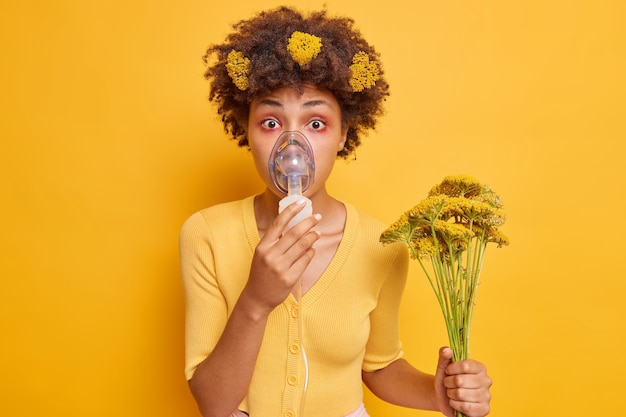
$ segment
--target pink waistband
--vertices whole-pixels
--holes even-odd
[[[365,409],[364,404],[361,404],[358,408],[348,415],[345,417],[370,417]]]

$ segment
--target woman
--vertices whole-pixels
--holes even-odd
[[[451,349],[440,350],[436,375],[424,374],[402,359],[398,313],[408,267],[406,248],[399,245],[384,246],[377,242],[384,225],[329,195],[325,186],[337,157],[349,157],[359,144],[362,134],[376,125],[389,90],[376,51],[362,37],[349,18],[330,18],[324,11],[306,16],[285,7],[264,12],[236,24],[224,43],[209,47],[205,60],[209,65],[205,75],[211,82],[210,99],[216,103],[226,129],[240,145],[249,148],[265,190],[258,195],[204,209],[188,218],[181,231],[181,261],[186,298],[186,376],[203,416],[297,416],[318,417],[368,416],[363,406],[362,380],[375,395],[397,405],[439,411],[448,417],[454,414],[453,408],[477,417],[488,414],[491,382],[483,365],[472,360],[451,363]],[[314,171],[304,194],[312,204],[314,213],[289,229],[289,221],[306,207],[304,197],[279,212],[279,202],[286,194],[272,175],[271,162],[280,134],[297,131],[312,152],[310,164]]]

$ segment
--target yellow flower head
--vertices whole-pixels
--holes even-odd
[[[468,240],[475,236],[473,232],[464,226],[460,224],[447,222],[448,221],[438,220],[434,222],[434,228],[438,235],[442,237],[446,242],[450,242],[458,240]]]
[[[495,209],[488,204],[481,201],[459,197],[453,197],[448,200],[448,204],[446,208],[446,215],[450,217],[460,217],[472,222],[482,220],[495,213]]]
[[[487,228],[487,234],[486,232],[487,242],[491,242],[495,243],[499,246],[497,247],[508,246],[509,244],[509,240],[499,229],[495,228]]]
[[[294,31],[289,38],[287,48],[293,59],[301,66],[309,63],[318,55],[321,50],[322,46],[321,38],[310,34],[298,31]]]
[[[490,226],[486,226],[484,227],[479,225],[475,229],[477,236],[482,236],[485,242],[490,243],[496,243],[498,247],[507,246],[509,245],[509,240],[507,236],[498,229],[498,227]]]
[[[419,238],[412,240],[409,245],[410,251],[410,256],[412,259],[423,258],[429,258],[437,253],[437,247],[435,246],[433,238],[430,236]]]
[[[376,62],[370,62],[369,57],[366,52],[360,51],[354,55],[350,69],[352,72],[352,76],[349,83],[355,93],[362,91],[366,88],[372,87],[379,78],[379,69]]]
[[[406,214],[404,214],[380,235],[380,241],[384,243],[399,242],[407,242],[410,238],[410,226],[407,220]]]
[[[503,205],[502,201],[499,195],[492,191],[491,187],[483,183],[481,194],[475,198],[476,200],[485,202],[486,203],[497,209],[502,209]]]
[[[429,196],[443,194],[452,197],[464,197],[469,198],[480,194],[482,187],[480,182],[474,178],[466,175],[446,176],[441,183],[433,187],[429,193]]]
[[[444,195],[439,195],[430,197],[423,200],[411,209],[408,213],[408,221],[420,225],[430,225],[440,217],[442,210],[446,207],[447,203],[448,197]]]
[[[497,229],[505,223],[506,218],[500,198],[488,185],[484,185],[475,179],[466,175],[446,176],[441,183],[433,187],[427,197],[405,213],[389,228],[381,236],[381,243],[400,242],[407,244],[414,258],[440,257],[444,260],[448,257],[457,257],[468,249],[473,242],[496,243],[499,247],[508,245],[508,239]]]
[[[248,58],[244,57],[242,53],[234,50],[233,50],[228,54],[226,66],[228,74],[237,88],[243,91],[249,87],[248,75],[250,68],[250,62]]]

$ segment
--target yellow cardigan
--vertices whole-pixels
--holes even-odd
[[[300,305],[291,295],[270,314],[258,360],[247,396],[239,408],[254,417],[295,417],[298,413],[304,377],[298,329],[298,315],[303,313],[304,345],[309,365],[309,380],[305,403],[306,417],[341,417],[356,409],[363,400],[361,370],[373,371],[384,367],[402,356],[402,347],[399,337],[399,307],[408,269],[408,255],[405,247],[398,244],[383,246],[378,240],[384,224],[359,212],[352,205],[346,204],[347,216],[343,238],[334,257],[326,270],[310,290],[305,293]],[[259,241],[253,206],[254,196],[243,200],[217,205],[197,212],[184,223],[180,237],[180,254],[186,305],[186,378],[191,379],[196,368],[212,351],[247,280],[254,250]]]

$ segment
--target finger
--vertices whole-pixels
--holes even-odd
[[[283,234],[290,220],[294,217],[304,208],[306,200],[302,198],[287,206],[274,220],[268,229],[265,235],[266,241],[273,242],[279,239]]]
[[[297,257],[291,266],[291,269],[296,277],[300,277],[304,272],[312,260],[315,254],[315,249],[311,247]]]
[[[459,388],[476,389],[483,388],[487,389],[491,387],[492,382],[489,376],[485,373],[481,373],[477,374],[461,374],[449,375],[444,378],[444,385],[448,388]]]
[[[449,364],[446,370],[447,375],[464,374],[477,374],[486,373],[486,367],[481,363],[474,360],[469,359],[467,360],[457,361]]]
[[[318,224],[322,217],[321,214],[316,213],[316,214],[306,217],[298,223],[283,233],[283,236],[289,236],[293,237],[297,240],[299,238]]]
[[[446,377],[446,369],[450,363],[452,359],[452,350],[447,347],[442,347],[439,351],[439,358],[437,361],[437,369],[435,372],[435,391],[439,400],[441,405],[447,407],[447,402],[448,402],[445,383],[444,381]]]
[[[451,399],[449,403],[451,407],[463,413],[469,417],[483,417],[490,413],[490,408],[489,403],[477,402],[468,402],[455,400]]]
[[[488,403],[491,399],[491,394],[487,388],[467,389],[469,388],[455,388],[453,389],[447,389],[447,394],[448,398],[459,401],[470,402],[475,403],[482,402],[486,402]]]
[[[298,237],[293,242],[285,251],[285,255],[288,259],[292,259],[294,262],[310,249],[312,249],[313,244],[320,238],[321,234],[319,231],[313,230],[308,230],[302,235]],[[287,237],[282,240],[287,240],[290,238]]]
[[[448,347],[443,347],[439,349],[439,354],[436,374],[442,376],[442,379],[447,373],[447,369],[451,363],[452,357],[452,350]]]

